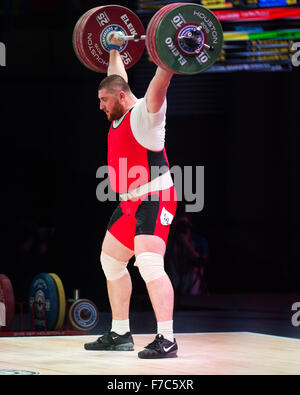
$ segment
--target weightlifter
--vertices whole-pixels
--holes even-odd
[[[108,163],[110,170],[110,182],[113,190],[120,193],[121,201],[111,217],[103,243],[100,259],[103,271],[107,280],[107,288],[112,314],[112,323],[111,330],[93,342],[84,345],[86,350],[107,350],[130,351],[134,350],[134,342],[130,330],[129,309],[132,285],[127,265],[131,257],[135,256],[135,264],[145,282],[157,322],[157,334],[154,340],[138,353],[138,358],[167,358],[176,357],[178,348],[173,335],[173,315],[174,293],[170,280],[164,269],[164,256],[171,223],[176,211],[176,193],[170,173],[164,145],[165,138],[166,98],[167,90],[173,74],[158,67],[143,98],[137,99],[132,92],[128,84],[128,77],[119,52],[122,43],[113,33],[109,43],[109,65],[106,78],[101,81],[98,91],[100,110],[104,111],[111,124],[108,135]],[[153,172],[153,167],[159,168],[160,172]],[[127,173],[122,169],[126,164]]]

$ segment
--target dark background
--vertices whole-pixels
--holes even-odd
[[[7,67],[0,67],[1,105],[1,156],[2,236],[0,271],[10,277],[18,300],[26,299],[33,276],[41,272],[55,272],[62,278],[67,297],[72,297],[73,289],[80,288],[81,296],[96,301],[100,310],[108,309],[105,281],[99,262],[100,249],[108,221],[116,203],[100,203],[96,198],[96,169],[106,163],[106,141],[109,124],[98,108],[97,87],[103,76],[87,69],[77,60],[72,47],[72,31],[77,20],[87,9],[105,2],[86,1],[85,8],[74,7],[73,2],[43,1],[41,8],[19,15],[9,12],[1,16],[0,40],[7,47]],[[300,290],[299,195],[299,108],[300,70],[294,68],[292,72],[272,73],[241,72],[220,74],[204,73],[194,76],[174,76],[168,94],[167,139],[166,146],[171,166],[176,165],[205,166],[205,206],[201,212],[192,214],[194,229],[208,240],[210,253],[207,281],[211,293],[293,292]],[[144,55],[140,62],[128,72],[132,89],[137,96],[143,96],[156,67]],[[145,293],[145,286],[133,267],[134,294]],[[121,3],[133,9],[133,2]],[[48,248],[42,240],[48,240]]]

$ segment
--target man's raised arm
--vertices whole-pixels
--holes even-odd
[[[147,109],[149,113],[155,113],[159,111],[165,100],[167,92],[168,87],[170,83],[173,73],[167,71],[159,67],[158,66],[156,72],[150,83],[146,93],[146,99]]]
[[[120,54],[118,50],[119,49],[111,49],[109,52],[109,64],[107,72],[107,75],[117,74],[124,78],[125,81],[128,82],[128,78],[127,73]],[[123,42],[115,38],[114,33],[110,41],[110,45],[120,47],[122,46]]]

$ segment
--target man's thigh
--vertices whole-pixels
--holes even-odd
[[[166,248],[166,244],[165,242],[161,237],[153,235],[144,235],[143,234],[135,236],[134,243],[134,250],[135,256],[137,256],[142,253],[147,252],[151,252],[159,254],[163,256],[164,256]]]
[[[134,251],[130,249],[123,244],[114,236],[108,231],[107,230],[102,246],[102,251],[113,258],[120,261],[129,261],[130,258],[134,255]]]
[[[133,256],[134,252],[134,243],[135,225],[135,221],[127,215],[124,215],[120,203],[114,211],[110,219],[105,237],[102,246],[102,251],[108,255],[118,260],[125,261],[129,260]]]

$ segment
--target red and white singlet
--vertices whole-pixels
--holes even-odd
[[[160,236],[166,243],[168,236],[169,228],[176,211],[176,193],[169,170],[169,164],[164,146],[166,101],[158,113],[152,114],[147,111],[145,98],[138,100],[134,107],[124,114],[120,120],[112,122],[108,136],[108,164],[110,184],[113,190],[120,194],[122,200],[112,216],[107,229],[123,244],[133,250],[134,246],[134,236],[140,234],[150,234]]]

